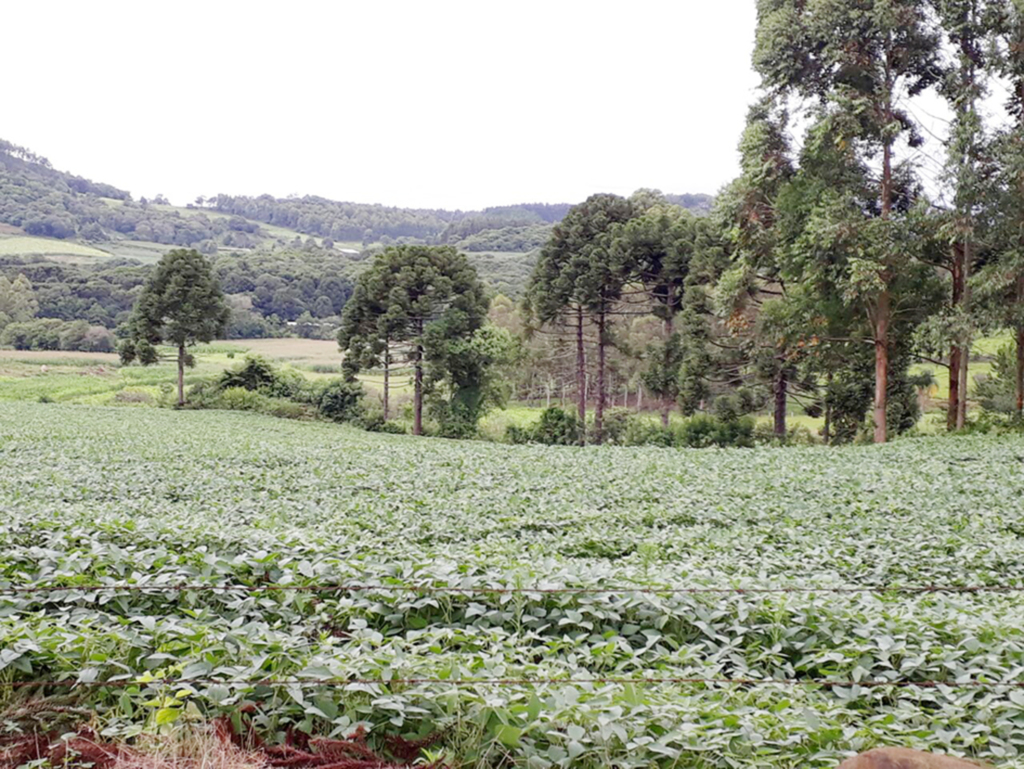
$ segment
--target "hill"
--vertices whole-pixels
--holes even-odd
[[[32,276],[47,275],[46,294],[60,304],[63,297],[77,293],[67,286],[107,281],[107,268],[121,269],[123,259],[152,264],[171,247],[193,247],[216,260],[223,281],[238,288],[242,305],[268,309],[266,313],[290,322],[319,302],[321,312],[341,307],[348,292],[336,286],[357,276],[375,250],[394,243],[450,244],[466,252],[492,290],[515,297],[521,293],[539,250],[571,204],[527,203],[468,211],[402,208],[331,200],[316,196],[291,197],[215,195],[178,208],[162,197],[134,199],[128,191],[53,168],[49,160],[24,147],[0,139],[0,272],[12,277],[24,271]],[[108,326],[124,316],[123,285],[113,292],[120,298],[105,304],[102,296],[83,297],[94,321]],[[710,195],[672,195],[670,201],[699,213],[710,210]],[[39,259],[77,266],[74,275],[57,277],[37,264]],[[273,294],[282,292],[277,303],[255,293],[260,278]],[[309,280],[332,280],[326,293],[309,285]],[[62,303],[61,318],[82,302]]]

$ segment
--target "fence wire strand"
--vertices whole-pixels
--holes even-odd
[[[600,587],[467,587],[424,585],[314,584],[211,585],[205,584],[151,585],[147,584],[88,584],[76,585],[0,586],[0,594],[22,594],[68,592],[120,592],[127,593],[150,592],[303,592],[320,593],[377,592],[484,595],[498,594],[583,595],[602,595],[624,593],[655,595],[692,594],[752,595],[765,594],[916,594],[947,593],[952,594],[1024,592],[1024,586],[995,585],[855,586],[807,586],[766,588],[750,587],[668,587],[623,585]]]
[[[113,688],[160,685],[179,688],[201,686],[254,687],[264,686],[269,687],[291,686],[310,687],[380,686],[397,685],[415,686],[420,685],[468,687],[476,686],[523,687],[554,685],[659,685],[663,684],[749,687],[770,686],[841,688],[864,688],[981,689],[1024,688],[1024,681],[1011,681],[867,680],[863,681],[816,679],[682,677],[602,677],[586,678],[568,677],[564,678],[401,678],[382,679],[350,678],[304,679],[235,679],[194,678],[184,679],[160,678],[143,681],[128,679],[101,681],[54,680],[0,681],[0,688],[62,687]]]

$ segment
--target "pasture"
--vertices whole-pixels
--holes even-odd
[[[920,438],[877,447],[701,450],[608,447],[558,448],[415,439],[244,414],[6,402],[0,413],[0,683],[81,681],[79,688],[55,690],[96,711],[96,726],[112,738],[247,710],[263,734],[346,734],[363,724],[373,737],[441,735],[422,755],[466,767],[831,767],[846,753],[879,744],[901,744],[969,754],[1006,767],[1024,767],[1024,691],[995,684],[1023,680],[1024,606],[1019,592],[900,592],[925,585],[1024,588],[1024,439],[1017,437]],[[0,688],[0,712],[48,690]],[[12,586],[60,587],[42,592],[10,592]]]

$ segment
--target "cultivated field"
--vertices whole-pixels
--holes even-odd
[[[898,592],[900,587],[943,585],[1024,587],[1024,438],[913,439],[879,447],[701,450],[522,447],[377,435],[321,423],[299,423],[245,414],[0,402],[0,682],[80,680],[69,700],[96,709],[96,727],[115,737],[163,724],[249,710],[259,730],[343,734],[364,723],[374,736],[443,734],[427,752],[460,766],[583,767],[830,767],[848,752],[887,742],[969,753],[1007,767],[1024,767],[1024,690],[974,685],[1023,680],[1024,610],[1020,592]],[[878,592],[686,593],[669,588],[871,588]],[[195,586],[181,591],[84,591],[75,585]],[[0,687],[0,712],[41,691]],[[325,592],[262,590],[267,586],[364,586]],[[57,592],[10,593],[2,587],[66,585]],[[941,686],[857,686],[853,682],[947,682]],[[743,685],[673,680],[693,678],[747,680]],[[203,591],[197,586],[242,586],[257,590]],[[603,592],[544,592],[569,587]]]

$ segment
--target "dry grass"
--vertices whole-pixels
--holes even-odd
[[[336,341],[292,338],[272,338],[264,339],[242,340],[216,343],[218,347],[234,347],[241,351],[249,351],[282,361],[301,366],[310,365],[340,365],[341,357]]]
[[[114,366],[119,365],[119,356],[114,353],[54,351],[31,351],[7,349],[0,349],[0,360],[9,360],[24,362],[57,365],[73,365],[77,362],[87,362],[91,364],[106,364]]]
[[[216,734],[211,727],[193,727],[176,730],[173,735],[164,737],[150,736],[143,737],[131,750],[122,752],[113,765],[112,769],[260,769],[267,765],[265,757],[257,753],[241,749]]]

